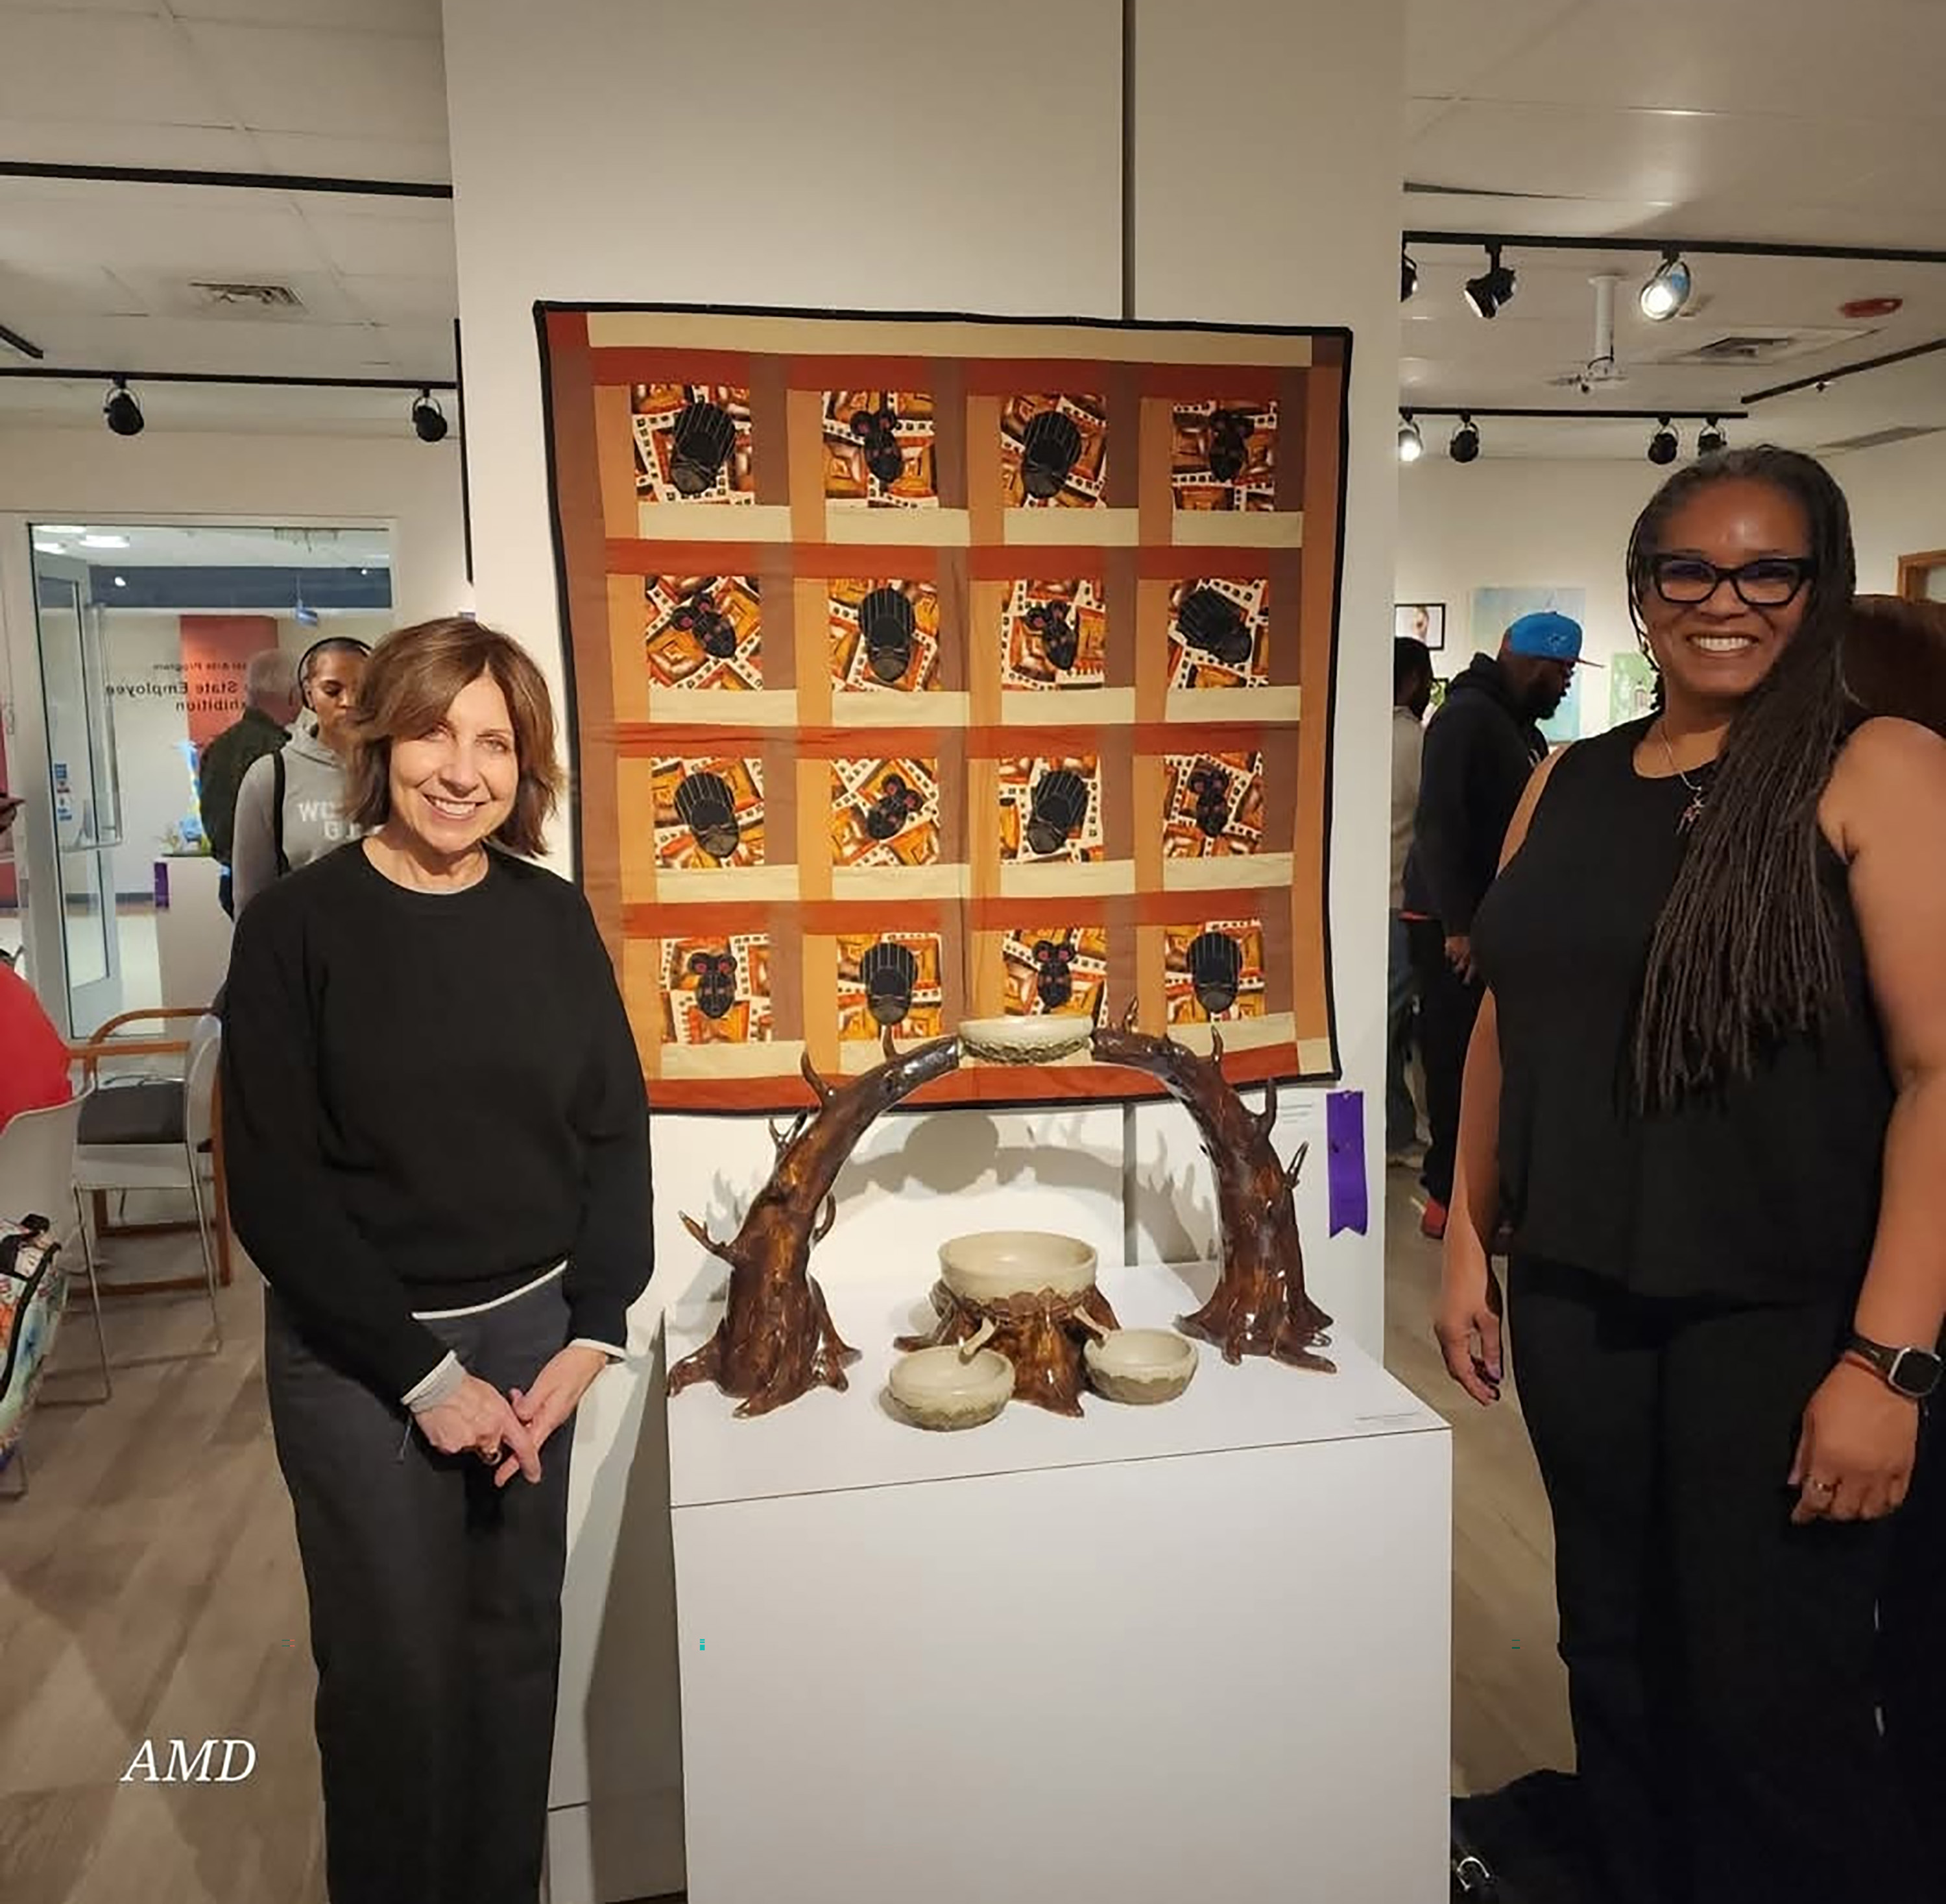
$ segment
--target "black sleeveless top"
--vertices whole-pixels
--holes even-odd
[[[1522,848],[1490,891],[1475,921],[1472,948],[1496,1001],[1503,1071],[1500,1153],[1504,1214],[1513,1225],[1515,1250],[1617,1279],[1646,1295],[1793,1301],[1847,1294],[1863,1279],[1876,1228],[1885,1133],[1896,1094],[1880,1033],[1843,863],[1828,847],[1820,856],[1838,922],[1842,989],[1820,1036],[1781,1039],[1762,1055],[1754,1076],[1651,1116],[1636,1107],[1631,1057],[1636,1013],[1652,930],[1680,865],[1686,838],[1679,824],[1691,795],[1679,779],[1649,779],[1636,771],[1632,755],[1650,725],[1645,720],[1574,746],[1555,767]]]

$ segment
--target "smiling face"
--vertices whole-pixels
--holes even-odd
[[[335,750],[342,751],[355,716],[357,689],[365,671],[366,656],[354,650],[328,650],[316,656],[308,670],[304,689],[307,703],[317,720],[320,739]]]
[[[491,674],[482,673],[460,690],[434,726],[423,735],[393,741],[389,761],[390,816],[387,828],[407,836],[418,857],[427,862],[451,864],[470,855],[501,827],[512,812],[520,775],[513,721],[505,696]]]
[[[1711,483],[1694,493],[1668,517],[1654,551],[1652,577],[1637,601],[1648,640],[1673,704],[1700,708],[1739,703],[1763,682],[1802,624],[1811,597],[1805,566],[1811,556],[1811,528],[1802,507],[1790,493],[1770,483],[1739,478]],[[1744,570],[1741,592],[1728,577],[1713,581],[1708,569]]]

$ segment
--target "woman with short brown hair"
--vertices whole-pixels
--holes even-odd
[[[239,921],[227,992],[224,1097],[232,1218],[266,1281],[266,1372],[279,1460],[292,1495],[310,1603],[330,1893],[335,1904],[465,1898],[470,1904],[534,1904],[540,1879],[558,1671],[572,1415],[592,1380],[627,1350],[627,1310],[647,1281],[652,1257],[646,1111],[641,1068],[608,958],[579,891],[531,863],[561,787],[551,705],[539,671],[509,637],[464,621],[400,630],[376,650],[364,678],[348,808],[369,835],[267,887]]]

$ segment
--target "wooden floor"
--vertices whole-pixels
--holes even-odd
[[[324,1904],[304,1609],[287,1503],[274,1462],[262,1391],[259,1296],[254,1275],[246,1267],[222,1299],[225,1347],[208,1354],[208,1310],[199,1296],[112,1298],[107,1309],[115,1394],[98,1406],[88,1319],[72,1313],[26,1440],[29,1492],[0,1502],[0,1900],[27,1904]],[[1429,1331],[1438,1251],[1418,1237],[1406,1178],[1389,1180],[1388,1361],[1401,1378],[1449,1417],[1455,1428],[1453,1775],[1457,1790],[1489,1789],[1537,1765],[1570,1764],[1561,1675],[1555,1655],[1546,1515],[1514,1399],[1482,1412],[1446,1381]],[[258,1749],[254,1776],[233,1784],[119,1784],[143,1740],[200,1739],[247,1738]],[[130,1277],[182,1273],[193,1248],[169,1239],[120,1244],[116,1273]]]

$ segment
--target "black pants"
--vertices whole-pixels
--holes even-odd
[[[1407,921],[1413,963],[1419,989],[1418,1034],[1426,1083],[1429,1141],[1421,1180],[1428,1197],[1443,1205],[1451,1202],[1465,1060],[1484,989],[1462,979],[1446,958],[1444,927],[1436,920],[1413,919]]]
[[[1910,1799],[1929,1838],[1926,1855],[1940,1898],[1946,1900],[1946,1393],[1929,1405],[1912,1489],[1895,1521],[1892,1575],[1880,1610],[1887,1650],[1887,1733]]]
[[[1671,1904],[1908,1904],[1923,1898],[1914,1826],[1881,1733],[1877,1610],[1897,1523],[1789,1524],[1795,1495],[1785,1486],[1803,1408],[1836,1359],[1851,1305],[1716,1307],[1656,1302],[1573,1270],[1527,1260],[1511,1267],[1509,1311],[1518,1392],[1553,1511],[1560,1652],[1567,1666],[1578,1764],[1601,1868],[1613,1904],[1669,1899]]]
[[[517,1478],[499,1491],[477,1456],[444,1457],[431,1450],[400,1406],[320,1357],[297,1332],[282,1304],[266,1292],[266,1374],[278,1457],[293,1500],[318,1677],[316,1721],[323,1781],[329,1892],[332,1904],[536,1904],[542,1870],[558,1680],[571,1423],[545,1443],[539,1485]],[[473,1373],[502,1388],[525,1386],[567,1340],[567,1310],[558,1281],[496,1310],[431,1324]]]

